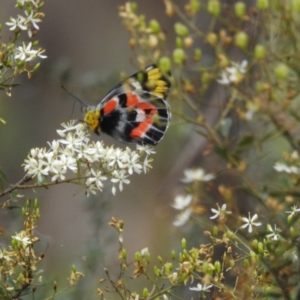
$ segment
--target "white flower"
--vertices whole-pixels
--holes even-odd
[[[227,205],[225,204],[224,203],[221,207],[221,209],[217,203],[218,210],[213,208],[211,208],[211,210],[215,215],[211,217],[210,218],[210,219],[214,219],[218,217],[220,218],[218,219],[223,219],[227,214],[231,214],[233,212],[229,211],[226,211],[226,209]]]
[[[280,233],[281,232],[283,231],[279,228],[278,229],[275,223],[274,228],[274,230],[270,224],[268,224],[267,227],[267,231],[270,232],[270,233],[265,236],[268,238],[270,238],[276,241],[277,240],[279,240],[281,238]]]
[[[173,221],[173,225],[177,227],[184,225],[189,219],[192,213],[192,209],[191,208],[187,208],[177,215],[175,220]]]
[[[148,159],[148,155],[147,155],[144,160],[143,166],[143,170],[145,174],[152,168],[151,163],[153,160],[154,159]]]
[[[30,3],[31,2],[36,8],[38,6],[36,2],[36,0],[18,0],[17,3],[16,8],[18,5],[18,4],[22,6],[26,5],[24,4],[26,3]]]
[[[198,292],[202,291],[207,292],[207,290],[211,288],[213,286],[212,284],[210,285],[202,284],[204,285],[200,284],[197,284],[197,287],[191,287],[188,289],[195,291],[200,291]]]
[[[146,256],[149,252],[148,247],[144,248],[143,248],[140,253],[141,253],[142,256]]]
[[[30,238],[27,236],[26,236],[24,231],[23,231],[19,233],[16,233],[16,235],[11,237],[13,238],[13,239],[18,241],[24,245],[22,246],[27,246],[27,245],[31,244]]]
[[[9,30],[13,31],[18,28],[21,30],[27,30],[27,27],[25,23],[26,20],[25,19],[23,16],[18,15],[17,19],[11,18],[10,17],[10,22],[6,22],[6,26],[7,24],[10,28]]]
[[[142,166],[138,161],[140,157],[137,153],[136,151],[131,151],[133,152],[129,153],[125,163],[124,163],[123,167],[128,168],[128,172],[129,174],[133,174],[133,172],[140,174],[142,169]]]
[[[31,49],[32,45],[31,41],[26,47],[26,45],[23,41],[23,46],[20,46],[16,48],[16,53],[14,57],[16,59],[23,61],[30,61],[36,58],[37,57],[43,58],[47,58],[48,57],[40,54],[44,52],[44,50],[35,50]]]
[[[185,208],[190,205],[191,202],[193,197],[191,197],[193,196],[189,194],[185,196],[179,195],[177,195],[174,200],[174,203],[170,205],[175,209],[180,210],[181,210]]]
[[[109,179],[113,183],[112,192],[114,195],[116,191],[116,183],[120,191],[124,190],[122,185],[130,183],[128,177],[134,173],[140,174],[144,168],[145,173],[150,166],[151,159],[148,159],[146,154],[129,148],[124,149],[104,146],[102,141],[90,142],[89,135],[86,126],[78,123],[71,122],[67,124],[63,124],[63,129],[57,131],[61,139],[48,142],[50,150],[35,148],[30,150],[30,154],[23,164],[25,170],[28,175],[32,177],[37,177],[39,183],[48,184],[46,180],[49,175],[52,181],[61,181],[71,182],[85,187],[87,195],[94,194],[98,191],[102,191],[105,180]],[[75,174],[68,181],[67,176],[68,170]],[[144,166],[141,162],[145,154]]]
[[[289,217],[293,217],[296,212],[300,212],[300,208],[297,207],[297,205],[293,205],[295,206],[291,207],[291,211],[287,211],[285,212],[290,214]]]
[[[154,154],[156,153],[151,146],[144,144],[146,145],[141,145],[137,144],[136,149],[141,152],[143,153],[144,152],[148,155]]]
[[[247,70],[248,61],[247,60],[243,60],[240,64],[235,62],[231,62],[232,67],[228,67],[223,70],[221,74],[221,78],[217,80],[217,82],[223,85],[228,85],[232,83],[236,83],[240,82],[243,78],[243,74],[245,74]]]
[[[119,190],[122,191],[123,189],[123,182],[124,184],[128,184],[131,182],[127,179],[125,179],[129,176],[127,176],[125,171],[121,170],[121,171],[114,170],[116,171],[113,171],[112,175],[114,178],[110,180],[114,183],[119,183]]]
[[[253,222],[257,219],[258,215],[256,214],[251,218],[250,214],[249,212],[249,216],[248,218],[244,217],[241,219],[246,223],[239,228],[243,229],[247,227],[249,227],[248,232],[251,233],[253,229],[252,227],[255,226],[261,226],[261,223],[259,222]]]
[[[215,178],[216,177],[212,174],[205,174],[205,171],[201,168],[197,168],[199,169],[188,169],[184,170],[184,173],[185,177],[181,179],[182,182],[189,183],[195,181],[209,181]]]
[[[274,165],[274,169],[278,172],[283,172],[296,174],[300,174],[300,168],[296,166],[289,166],[283,163],[277,163]]]

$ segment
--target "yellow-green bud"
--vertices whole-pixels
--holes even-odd
[[[191,0],[190,3],[190,7],[193,14],[195,14],[199,12],[200,11],[201,3],[200,5],[200,0]]]
[[[150,19],[149,26],[149,27],[152,33],[159,33],[161,29],[160,26],[159,22],[157,20],[153,19],[151,21]]]
[[[72,265],[72,272],[75,273],[76,273],[77,270],[75,265]]]
[[[144,288],[142,294],[144,299],[145,297],[145,299],[149,296],[149,292],[147,288]]]
[[[181,245],[182,249],[186,249],[186,240],[184,237],[181,241]]]
[[[257,8],[260,10],[266,10],[269,6],[269,0],[257,0],[256,3]]]
[[[292,9],[296,11],[296,12],[300,12],[300,0],[292,0]]]
[[[219,227],[215,226],[213,228],[212,234],[213,232],[213,236],[217,236],[218,234],[218,228]]]
[[[165,271],[168,275],[172,270],[173,268],[173,264],[171,263],[166,263],[165,266]]]
[[[221,10],[221,5],[219,1],[217,0],[209,0],[208,4],[207,5],[207,10],[210,14],[214,16],[218,16],[220,14]]]
[[[138,6],[136,2],[130,2],[131,10],[133,13],[136,13],[138,8]]]
[[[39,208],[36,208],[35,213],[35,217],[38,219],[40,216],[40,212]]]
[[[243,18],[245,16],[246,10],[246,4],[243,2],[241,1],[239,1],[235,3],[234,6],[235,15],[239,18]]]
[[[245,268],[248,268],[250,265],[249,260],[245,258],[243,262]]]
[[[161,263],[162,265],[163,261],[163,260],[161,256],[158,256],[157,258],[159,263]]]
[[[211,80],[211,76],[209,72],[203,72],[201,75],[201,80],[203,83],[204,84],[208,84]]]
[[[283,63],[279,63],[275,68],[274,73],[275,71],[275,76],[279,79],[286,79],[288,75],[289,71],[289,69],[287,65]]]
[[[254,54],[255,58],[261,60],[259,59],[264,59],[266,56],[266,48],[262,45],[257,44],[255,47],[254,52]]]
[[[181,65],[185,62],[186,56],[185,52],[184,50],[180,48],[176,48],[173,52],[173,59],[176,64]]]
[[[188,27],[183,24],[179,22],[176,22],[174,26],[175,31],[177,35],[182,36],[187,36],[189,34],[189,30]]]
[[[25,216],[26,214],[26,210],[23,206],[22,208],[22,215]]]
[[[221,270],[221,265],[220,261],[215,261],[214,266],[214,268],[217,274],[220,274]]]
[[[295,228],[294,227],[290,227],[290,229],[289,229],[292,236],[295,236]]]
[[[171,259],[174,260],[176,259],[176,252],[173,250],[172,249],[171,255]]]
[[[161,270],[155,266],[154,265],[153,272],[156,277],[161,277],[162,275]]]
[[[264,252],[264,247],[262,242],[258,242],[258,252],[259,254],[263,254]]]
[[[126,260],[127,256],[127,252],[126,249],[122,249],[121,254],[121,258],[124,260]]]
[[[135,256],[135,260],[138,262],[142,261],[141,260],[141,253],[140,252],[136,252],[134,256]]]
[[[206,40],[210,45],[215,46],[217,45],[218,41],[218,36],[214,33],[208,33],[206,37]]]
[[[177,36],[176,39],[175,43],[177,48],[183,48],[184,44],[182,38]]]
[[[38,207],[38,199],[36,199],[35,198],[33,207],[36,208]]]
[[[247,47],[249,39],[248,35],[244,32],[241,31],[237,33],[234,38],[235,44],[238,47],[242,49],[245,49]]]
[[[255,238],[252,242],[252,247],[255,249],[257,249],[258,245],[258,240],[256,239]]]
[[[194,51],[194,60],[196,61],[200,61],[202,57],[202,50],[200,48],[196,48]]]
[[[168,73],[170,71],[171,67],[171,61],[169,57],[165,56],[164,56],[160,58],[159,62],[159,66],[160,70],[164,73]]]
[[[291,215],[289,215],[287,219],[288,220],[288,224],[291,224],[292,222],[293,216]]]

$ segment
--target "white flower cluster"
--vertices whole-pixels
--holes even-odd
[[[70,182],[82,185],[86,188],[87,195],[91,194],[96,194],[97,190],[102,190],[104,181],[109,180],[113,183],[112,192],[114,195],[116,191],[116,184],[121,192],[123,189],[123,184],[130,184],[128,177],[134,173],[146,173],[151,168],[149,155],[156,153],[148,146],[137,146],[136,151],[129,148],[123,149],[105,146],[102,141],[92,142],[88,133],[85,124],[72,121],[68,124],[62,124],[64,129],[56,131],[63,138],[49,143],[51,149],[39,148],[32,149],[28,157],[24,163],[24,168],[28,175],[32,177],[36,177],[39,185],[47,185],[46,181],[49,176],[53,182]],[[75,177],[66,180],[67,171],[75,172]]]
[[[18,15],[17,18],[10,18],[10,22],[6,22],[6,25],[9,26],[11,31],[27,31],[30,38],[33,36],[33,30],[39,30],[39,27],[37,23],[41,22],[41,14],[37,12],[38,6],[41,4],[39,0],[18,0],[16,6],[20,8],[24,8],[25,10],[25,16]]]
[[[221,78],[217,80],[218,83],[222,85],[229,85],[232,83],[239,83],[243,78],[243,73],[244,75],[247,71],[248,62],[247,60],[243,60],[241,63],[231,62],[231,67],[227,67],[223,70],[221,74]]]
[[[174,200],[174,203],[170,205],[175,209],[180,211],[173,223],[174,226],[181,226],[185,224],[189,219],[192,213],[192,205],[193,195],[189,194],[184,196],[182,195],[177,195]],[[214,179],[216,175],[210,174],[206,174],[204,170],[201,168],[197,168],[199,169],[188,169],[184,170],[184,176],[185,177],[180,180],[185,183],[190,183],[199,181],[206,182]]]
[[[274,165],[274,169],[278,172],[284,172],[290,174],[300,174],[300,160],[299,155],[297,151],[294,151],[290,154],[286,154],[285,157],[286,163],[282,163],[278,162]]]

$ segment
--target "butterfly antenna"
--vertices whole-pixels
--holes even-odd
[[[62,85],[61,86],[65,92],[66,92],[76,100],[84,107],[88,106],[81,100],[74,95],[70,92]]]

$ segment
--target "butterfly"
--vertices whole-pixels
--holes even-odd
[[[145,70],[137,72],[118,84],[108,92],[104,98],[95,106],[85,106],[82,108],[84,115],[84,121],[92,131],[99,135],[102,132],[108,134],[118,141],[129,144],[144,144],[155,145],[162,140],[169,125],[171,117],[170,107],[166,100],[171,86],[170,82],[167,78],[155,64],[146,67]]]

